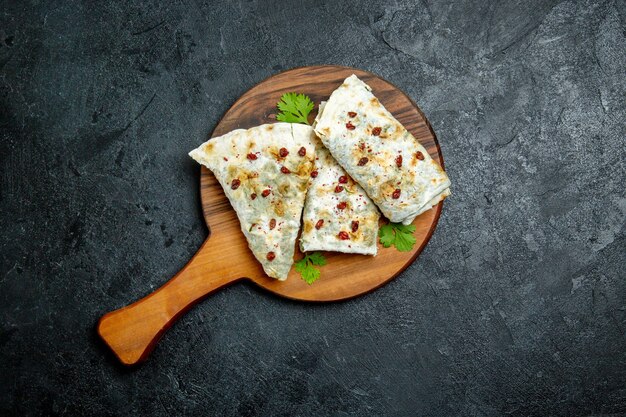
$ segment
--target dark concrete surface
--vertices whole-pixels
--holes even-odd
[[[393,1],[202,2],[193,0],[140,2],[4,1],[0,1],[0,415],[40,415],[375,416],[626,415],[626,3],[622,1]],[[98,340],[93,329],[99,316],[153,291],[185,264],[207,235],[199,204],[199,168],[185,155],[211,132],[217,121],[238,96],[268,75],[296,66],[325,63],[340,64],[371,70],[399,86],[419,104],[438,134],[453,188],[435,235],[419,259],[392,283],[369,295],[344,303],[312,305],[279,299],[245,284],[231,286],[198,305],[167,333],[148,362],[133,371],[122,368]]]

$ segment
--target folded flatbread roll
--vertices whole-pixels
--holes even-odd
[[[338,162],[365,190],[387,218],[393,222],[411,223],[417,215],[431,208],[449,195],[450,181],[438,163],[431,158],[426,150],[393,116],[378,100],[371,92],[371,88],[354,75],[345,80],[343,84],[334,91],[327,102],[322,104],[313,127],[323,143]]]
[[[303,252],[320,250],[375,255],[377,251],[377,244],[378,222],[380,215],[376,206],[367,196],[363,189],[346,173],[318,139],[318,146],[316,150],[316,166],[312,176],[313,180],[307,192],[303,215],[303,228],[300,240],[300,247]]]
[[[240,221],[241,228],[255,257],[261,264],[267,275],[280,280],[286,279],[293,262],[294,250],[307,188],[314,165],[316,137],[311,127],[298,124],[276,123],[263,125],[246,130],[238,129],[222,136],[211,139],[189,153],[191,157],[211,170],[223,188]]]

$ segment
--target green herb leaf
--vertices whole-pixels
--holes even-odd
[[[389,224],[380,227],[379,232],[380,242],[385,248],[389,248],[395,241],[395,236],[393,227]]]
[[[388,248],[392,245],[394,245],[398,251],[404,252],[412,250],[416,242],[416,239],[413,235],[416,229],[414,225],[403,225],[399,223],[390,223],[380,227],[379,232],[380,243],[386,248]]]
[[[277,104],[277,108],[282,112],[275,117],[279,121],[293,123],[298,123],[309,124],[308,120],[308,116],[314,107],[314,104],[309,97],[303,94],[298,94],[293,92],[291,93],[286,93],[282,95],[280,100]]]
[[[309,285],[316,281],[320,277],[321,273],[319,269],[318,269],[313,266],[321,266],[326,265],[327,262],[325,258],[320,252],[315,252],[306,256],[295,263],[295,267],[296,271],[300,273],[303,280],[309,284]]]
[[[322,254],[318,252],[315,252],[309,255],[308,254],[309,260],[313,265],[322,266],[326,265],[327,263],[326,259],[325,258]]]

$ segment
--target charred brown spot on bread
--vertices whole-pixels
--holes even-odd
[[[236,167],[232,165],[229,165],[227,168],[227,172],[229,176],[233,177],[237,176],[239,169]]]
[[[279,148],[273,145],[268,147],[268,153],[273,156],[276,160],[280,159],[279,152]]]
[[[281,195],[287,195],[290,189],[290,184],[288,183],[283,183],[278,186],[278,189]]]
[[[274,212],[279,216],[284,216],[284,205],[282,201],[283,200],[277,200],[273,208],[274,208]]]
[[[371,105],[376,107],[380,106],[380,104],[379,100],[375,97],[374,97],[370,99],[370,103]]]
[[[268,124],[266,127],[267,130],[273,130],[274,127],[273,124]]]
[[[382,195],[388,195],[393,193],[397,187],[396,182],[398,182],[393,180],[389,180],[380,185],[378,189]]]
[[[301,177],[306,177],[312,174],[313,163],[309,160],[305,160],[298,165],[296,170],[296,174]]]
[[[304,192],[307,190],[308,186],[308,182],[304,181],[301,181],[297,183],[297,187],[300,192]]]
[[[305,221],[304,224],[304,232],[306,233],[310,232],[313,228],[313,226],[312,222],[308,221]]]
[[[249,171],[244,169],[240,167],[232,166],[232,165],[228,167],[228,173],[230,176],[239,178],[242,182],[246,182],[250,179],[257,178],[259,177],[259,173],[255,171]]]

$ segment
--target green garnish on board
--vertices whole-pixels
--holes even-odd
[[[325,258],[320,252],[315,252],[304,256],[305,257],[295,263],[295,267],[296,271],[300,273],[303,280],[310,285],[318,279],[319,279],[321,273],[319,269],[315,268],[315,266],[324,266],[327,262]]]
[[[413,235],[416,229],[414,225],[404,225],[400,223],[390,223],[380,227],[379,232],[380,243],[386,248],[388,248],[392,245],[394,245],[398,251],[405,252],[412,250],[416,242],[416,239]]]
[[[290,123],[301,123],[309,125],[308,118],[309,113],[313,110],[314,104],[308,96],[294,92],[283,94],[277,104],[277,108],[281,111],[275,118],[279,121]]]

